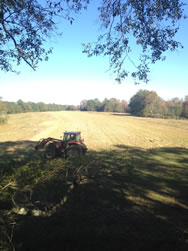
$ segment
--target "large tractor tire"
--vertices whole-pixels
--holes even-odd
[[[45,151],[44,155],[46,159],[51,159],[55,158],[56,154],[56,149],[54,144],[52,143],[50,143],[47,147],[46,151]]]
[[[70,159],[74,159],[78,158],[82,156],[82,150],[80,146],[78,145],[73,145],[69,147],[68,147],[66,151],[66,158]]]
[[[79,146],[81,146],[82,154],[85,155],[87,151],[87,148],[85,144],[83,143]]]

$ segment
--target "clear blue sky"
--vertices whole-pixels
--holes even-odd
[[[175,97],[184,98],[185,95],[188,95],[188,37],[187,33],[188,29],[188,20],[182,20],[180,29],[176,39],[184,44],[184,49],[180,49],[175,52],[169,52],[165,61],[157,63],[151,67],[150,82],[147,84],[134,85],[133,79],[127,79],[120,85],[114,81],[115,77],[110,71],[107,71],[109,67],[108,58],[100,57],[89,58],[84,54],[82,54],[82,43],[92,42],[97,40],[97,34],[99,34],[99,25],[97,19],[96,6],[97,1],[90,5],[88,11],[83,11],[82,15],[78,16],[72,26],[64,20],[59,25],[59,31],[63,31],[63,37],[53,37],[47,45],[54,47],[53,54],[51,54],[48,62],[41,62],[36,72],[31,70],[28,66],[22,63],[17,70],[22,71],[20,75],[9,73],[0,72],[0,95],[4,100],[13,101],[20,99],[27,101],[63,104],[79,104],[81,100],[97,98],[101,100],[105,98],[115,98],[128,100],[140,89],[154,90],[163,98],[167,100]],[[188,14],[188,6],[184,14]],[[137,49],[133,47],[133,51]]]

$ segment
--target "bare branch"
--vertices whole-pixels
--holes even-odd
[[[11,186],[15,184],[12,182],[10,182],[3,187],[2,186],[1,190],[7,189],[6,188]]]

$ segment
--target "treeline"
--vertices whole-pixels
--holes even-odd
[[[109,99],[105,99],[102,103],[98,99],[88,100],[83,100],[80,105],[80,111],[89,111],[110,112],[116,112],[121,113],[128,112],[132,115],[137,116],[147,117],[162,118],[188,118],[188,95],[183,99],[176,98],[166,101],[159,97],[157,93],[153,91],[143,90],[139,90],[130,100],[129,105],[125,100],[121,101],[115,98]]]
[[[83,111],[90,111],[107,112],[113,112],[124,113],[129,111],[127,110],[129,110],[127,101],[124,100],[120,101],[120,100],[115,98],[110,98],[112,99],[105,99],[103,100],[105,101],[101,102],[97,99],[89,100],[85,100],[81,101],[80,106],[80,110]]]
[[[35,103],[33,102],[25,102],[21,100],[16,101],[18,102],[14,102],[2,101],[1,99],[1,106],[4,108],[0,110],[2,110],[8,114],[22,113],[27,112],[40,112],[55,111],[74,110],[79,110],[79,106],[71,106],[55,104],[46,104],[42,102]]]
[[[129,105],[126,100],[121,100],[114,98],[108,99],[104,99],[101,103],[98,99],[82,100],[79,106],[70,105],[46,104],[42,102],[37,103],[31,102],[24,102],[21,100],[14,102],[2,101],[2,98],[0,96],[0,122],[6,122],[7,118],[7,114],[19,113],[28,112],[39,112],[73,110],[88,111],[107,112],[111,112],[124,113],[128,112],[132,115],[137,116],[159,118],[188,118],[188,95],[183,99],[176,98],[166,101],[159,97],[157,93],[153,91],[143,90],[139,90],[130,100]]]
[[[5,123],[7,120],[7,113],[3,102],[2,101],[2,97],[0,97],[0,123]]]
[[[188,96],[184,96],[186,97],[184,99],[174,98],[168,101],[166,101],[159,97],[157,93],[153,91],[144,90],[140,90],[130,99],[129,106],[130,112],[132,115],[145,117],[166,118],[188,118]]]

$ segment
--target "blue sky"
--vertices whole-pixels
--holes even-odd
[[[146,84],[135,85],[132,79],[127,79],[120,85],[114,81],[115,77],[109,70],[109,58],[97,57],[89,58],[84,54],[82,54],[82,43],[92,42],[97,40],[97,36],[99,33],[99,26],[96,13],[96,1],[89,8],[76,18],[75,22],[71,25],[64,20],[59,25],[59,31],[63,31],[63,37],[52,37],[47,45],[54,47],[53,54],[51,54],[48,62],[41,62],[38,68],[35,72],[22,62],[18,69],[22,73],[19,75],[8,73],[0,72],[0,95],[4,100],[13,101],[20,99],[27,101],[63,104],[79,104],[81,100],[97,98],[101,99],[114,97],[120,99],[128,100],[140,89],[154,90],[163,98],[167,100],[175,97],[184,98],[185,95],[188,95],[188,38],[187,34],[188,20],[182,20],[179,32],[176,39],[184,44],[184,49],[180,49],[175,52],[171,52],[167,53],[167,58],[164,62],[159,62],[151,66],[150,82]],[[188,6],[185,12],[188,16]],[[133,50],[138,50],[133,46]]]

